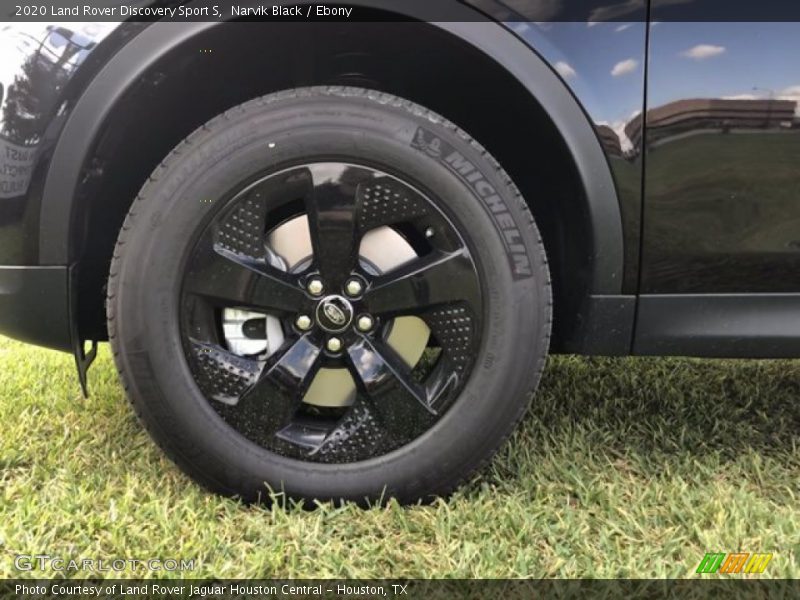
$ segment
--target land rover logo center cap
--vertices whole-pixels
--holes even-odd
[[[324,330],[331,332],[340,332],[347,328],[351,323],[353,318],[353,310],[349,301],[342,296],[332,295],[321,300],[318,305],[316,311],[317,321]]]

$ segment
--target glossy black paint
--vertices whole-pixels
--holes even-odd
[[[186,291],[211,301],[223,300],[245,309],[258,308],[268,308],[274,312],[293,313],[300,307],[308,305],[311,301],[304,292],[298,280],[263,262],[236,253],[218,243],[202,248],[202,253],[192,264],[187,275]]]
[[[141,181],[176,142],[192,130],[177,130],[156,140],[141,139],[133,144],[153,149],[152,163],[118,160],[129,148],[119,140],[141,137],[142,128],[129,123],[153,113],[136,113],[155,93],[165,100],[150,108],[160,113],[185,110],[169,99],[181,97],[179,89],[165,95],[161,89],[180,78],[170,65],[191,61],[194,70],[207,63],[197,60],[196,45],[219,38],[227,29],[201,22],[179,27],[153,24],[129,41],[95,77],[68,115],[43,183],[44,205],[37,225],[29,222],[26,237],[39,240],[38,261],[47,263],[80,262],[72,285],[78,287],[77,317],[84,336],[103,338],[101,293],[115,232],[125,210],[106,199],[131,198]],[[530,99],[515,99],[523,111],[541,104],[542,118],[553,119],[551,134],[536,126],[530,134],[548,142],[548,147],[571,155],[555,163],[563,168],[572,188],[583,187],[583,191],[548,193],[550,207],[533,203],[533,211],[560,211],[562,224],[551,225],[553,250],[551,260],[557,292],[557,317],[553,340],[555,349],[581,351],[588,346],[599,352],[627,353],[630,341],[602,336],[584,344],[592,325],[594,294],[605,296],[619,294],[623,286],[624,250],[620,210],[613,179],[597,137],[579,104],[547,64],[500,25],[483,22],[438,23],[439,34],[463,46],[458,52],[473,52],[497,63],[509,85],[519,86],[518,94],[530,93]],[[527,168],[529,144],[513,137],[518,128],[508,119],[506,137],[513,145],[493,148],[505,165],[524,179],[526,172],[557,173],[554,169]],[[440,87],[440,77],[435,77],[420,90],[426,94],[435,88],[443,100],[446,87]],[[480,138],[491,140],[496,128],[488,119]],[[176,118],[159,124],[160,133],[173,129]],[[417,65],[405,79],[412,82],[419,77],[420,69]],[[529,197],[534,198],[542,186],[531,181]],[[288,87],[319,82],[302,80],[278,85]],[[454,115],[451,98],[439,111]],[[225,109],[224,104],[202,117],[196,124]],[[435,98],[417,98],[421,103],[437,107]],[[565,162],[574,159],[576,176]],[[543,147],[536,152],[546,158],[550,152]],[[565,179],[554,179],[550,185],[562,186]],[[203,96],[216,99],[223,89]],[[282,25],[272,34],[288,31],[288,25]],[[202,71],[195,72],[193,81],[202,80]],[[238,28],[236,38],[249,39]],[[539,214],[542,224],[553,217]],[[467,72],[464,93],[470,93]],[[397,39],[409,38],[398,29]],[[38,237],[39,230],[47,230],[49,235]],[[461,60],[461,65],[472,65],[473,61]]]
[[[387,318],[403,314],[418,314],[421,308],[457,302],[464,302],[474,314],[479,314],[481,304],[480,300],[481,294],[477,280],[473,277],[474,265],[466,246],[454,251],[434,250],[421,259],[388,274],[376,277],[369,287],[365,299],[365,304],[368,311],[376,316]]]
[[[441,23],[441,28],[495,61],[523,85],[553,119],[575,161],[588,198],[581,198],[576,214],[587,213],[592,229],[586,239],[561,241],[566,248],[585,243],[590,248],[574,271],[587,288],[558,301],[556,327],[556,350],[622,354],[631,350],[636,294],[708,294],[793,293],[800,288],[800,211],[796,197],[800,192],[798,120],[798,72],[791,57],[799,54],[800,22],[734,22],[732,14],[752,17],[752,3],[695,1],[614,2],[599,0],[557,2],[470,0],[466,3],[504,23],[507,37],[492,23]],[[61,266],[69,276],[63,300],[29,311],[32,316],[47,311],[67,327],[54,328],[56,337],[39,335],[34,316],[3,330],[60,349],[79,346],[77,282],[93,257],[81,256],[81,244],[91,232],[82,218],[90,183],[106,175],[95,151],[112,138],[106,117],[116,121],[129,112],[124,99],[133,88],[146,96],[161,84],[157,61],[191,45],[214,25],[196,22],[160,35],[157,27],[146,23],[100,24],[8,24],[0,33],[4,64],[0,92],[0,266]],[[287,308],[297,298],[288,292],[282,300]],[[645,330],[648,312],[639,314],[639,327]],[[263,298],[266,290],[242,289]],[[40,276],[33,272],[23,278],[33,283]],[[569,319],[568,330],[558,330]]]
[[[474,22],[445,22],[436,26],[496,61],[531,92],[532,101],[541,103],[563,136],[573,156],[588,197],[586,206],[596,244],[604,247],[602,252],[586,253],[582,258],[591,270],[588,286],[593,293],[612,294],[621,292],[623,264],[620,211],[612,179],[603,165],[605,159],[596,145],[597,138],[586,124],[579,105],[575,103],[544,62],[538,60],[536,54],[513,43],[513,38],[497,24],[475,21],[479,13],[454,3],[453,19]],[[70,189],[77,198],[86,182],[87,166],[82,160],[95,152],[103,121],[130,88],[157,85],[161,74],[147,71],[164,56],[189,44],[218,25],[214,23],[190,23],[180,27],[151,25],[114,57],[85,91],[84,97],[72,109],[61,138],[71,140],[54,148],[52,167],[45,182],[45,208],[41,214],[40,227],[55,233],[40,240],[38,261],[57,264],[80,256],[83,223],[80,222],[83,206],[63,205],[63,189]],[[355,4],[381,7],[393,14],[411,18],[428,5],[422,0],[398,4],[381,0],[357,0]],[[115,119],[127,119],[130,111],[121,111]],[[59,232],[64,223],[71,224],[66,233]]]
[[[381,422],[386,429],[388,436],[395,440],[407,442],[417,437],[433,424],[439,415],[431,406],[424,386],[414,380],[409,369],[396,357],[388,347],[365,338],[362,342],[348,349],[349,366],[363,393],[372,400],[372,405]]]
[[[612,172],[621,215],[624,244],[624,271],[621,275],[621,293],[630,295],[637,291],[638,282],[643,161],[640,145],[625,136],[625,125],[643,113],[645,100],[646,26],[643,9],[638,8],[630,12],[629,21],[596,22],[560,20],[517,22],[509,24],[510,29],[532,48],[542,55],[578,99],[593,125]],[[521,16],[533,16],[542,10],[541,2],[517,3],[520,12],[528,8]],[[604,3],[597,2],[581,8],[578,12],[589,15],[602,8]],[[557,13],[556,19],[562,19],[567,14]]]
[[[41,261],[39,255],[41,198],[53,151],[67,118],[75,104],[95,75],[120,48],[145,27],[140,23],[5,23],[0,33],[0,50],[3,66],[0,82],[0,199],[0,265],[66,265],[65,261]]]
[[[312,461],[347,462],[388,451],[417,437],[439,418],[469,377],[483,326],[483,302],[477,269],[456,226],[439,211],[433,201],[408,184],[372,168],[343,163],[319,162],[289,168],[268,175],[237,192],[218,211],[199,238],[188,260],[181,301],[181,319],[185,356],[198,385],[220,415],[249,440],[287,456]],[[245,309],[279,317],[286,337],[281,348],[269,355],[239,356],[231,353],[219,335],[220,312],[226,308]],[[428,324],[440,357],[417,376],[383,340],[391,321],[396,316],[417,316]],[[354,405],[324,418],[304,410],[303,399],[320,368],[348,368],[360,394]],[[365,233],[388,225],[401,226],[420,256],[384,274],[376,273],[358,254]],[[268,245],[268,233],[290,217],[306,215],[313,255],[290,269]],[[371,315],[374,325],[368,332],[358,329],[354,320],[357,315]],[[346,285],[354,279],[364,284],[363,293],[348,292]],[[311,317],[309,328],[298,329],[297,316]],[[317,294],[307,288],[312,279],[324,287]],[[342,342],[342,349],[331,348],[328,343],[333,336]]]
[[[755,293],[800,292],[800,73],[793,57],[800,55],[800,22],[772,23],[686,23],[664,22],[652,27],[648,84],[649,107],[646,120],[646,188],[641,293]],[[691,21],[693,7],[688,4],[683,15]],[[639,122],[631,128],[641,130]]]
[[[332,289],[341,289],[354,272],[357,266],[360,237],[358,233],[358,211],[359,204],[356,200],[358,190],[370,183],[374,176],[372,171],[338,164],[334,165],[312,165],[303,170],[308,191],[303,197],[309,220],[309,227],[314,255],[313,271]]]

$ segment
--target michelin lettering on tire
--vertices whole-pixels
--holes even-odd
[[[532,267],[518,227],[501,196],[478,168],[453,147],[434,134],[419,127],[410,145],[415,148],[422,151],[443,164],[473,190],[491,216],[500,232],[514,280],[532,277]]]

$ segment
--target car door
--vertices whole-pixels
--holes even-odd
[[[649,64],[647,88],[646,151],[644,234],[641,288],[642,293],[759,293],[800,291],[800,67],[800,22],[682,22],[674,18],[696,19],[696,2],[669,13],[670,20],[659,21],[657,2],[649,32]],[[707,19],[715,15],[706,12],[699,15]],[[719,20],[728,17],[720,11]]]
[[[703,355],[788,356],[797,354],[800,329],[795,324],[800,304],[800,262],[800,65],[800,22],[788,18],[779,23],[788,4],[764,3],[671,2],[652,0],[650,24],[645,125],[630,123],[631,136],[642,135],[645,165],[639,320],[634,348],[647,354],[689,352]]]

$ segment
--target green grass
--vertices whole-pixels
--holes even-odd
[[[314,511],[246,506],[204,492],[163,458],[137,423],[124,398],[106,347],[90,375],[92,398],[80,398],[70,357],[0,338],[0,577],[18,576],[12,560],[17,553],[43,553],[69,558],[180,558],[197,560],[192,577],[691,577],[705,551],[775,552],[765,576],[800,577],[800,448],[800,362],[556,358],[550,361],[539,395],[519,430],[488,471],[448,500],[404,509],[394,504],[368,510],[324,506]]]

